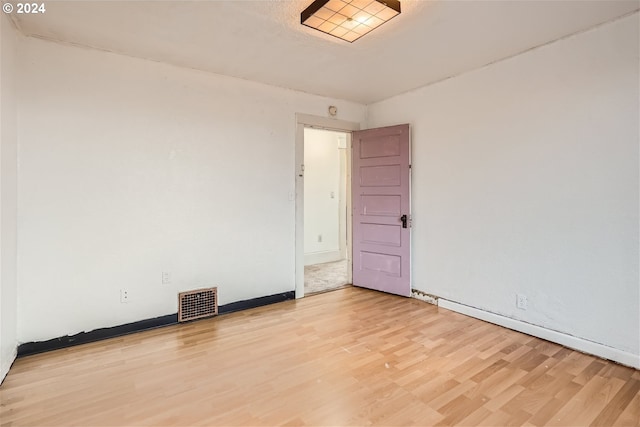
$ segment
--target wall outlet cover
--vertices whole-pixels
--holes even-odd
[[[528,303],[527,296],[523,294],[516,294],[516,305],[518,309],[525,310],[527,309]]]

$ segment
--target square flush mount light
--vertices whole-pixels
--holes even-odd
[[[354,41],[401,13],[400,3],[398,0],[316,0],[301,13],[301,23],[305,25],[349,42]]]

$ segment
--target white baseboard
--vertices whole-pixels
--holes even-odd
[[[9,357],[8,359],[2,361],[2,363],[0,367],[0,384],[3,382],[11,367],[17,356],[17,348],[15,348],[12,353]]]
[[[345,258],[342,257],[340,250],[336,251],[319,252],[311,253],[304,253],[304,266],[338,261]]]
[[[621,364],[635,368],[640,370],[640,356],[611,347],[573,336],[507,317],[462,304],[450,301],[441,298],[437,301],[439,307],[447,309],[476,318],[530,335],[560,344],[579,351],[617,362]]]

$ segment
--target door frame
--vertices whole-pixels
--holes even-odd
[[[360,130],[360,123],[304,114],[296,112],[295,165],[295,266],[295,290],[296,298],[304,298],[304,287],[304,171],[302,166],[304,162],[304,127],[343,132],[349,134],[347,141],[346,161],[347,173],[347,228],[348,244],[347,248],[348,262],[348,279],[351,280],[352,275],[351,244],[352,237],[350,235],[352,229],[351,218],[351,131]]]

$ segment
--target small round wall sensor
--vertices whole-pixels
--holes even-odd
[[[329,106],[328,111],[330,116],[336,116],[337,114],[337,107],[335,106]]]

